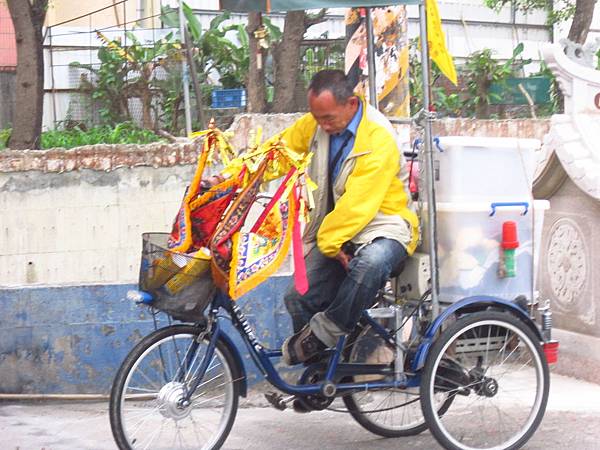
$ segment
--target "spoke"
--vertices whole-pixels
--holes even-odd
[[[196,390],[197,390],[203,387],[207,384],[212,382],[226,375],[224,374],[226,373],[221,373],[217,375],[210,379],[206,380],[197,386]],[[222,383],[215,386],[214,387],[214,388],[218,388],[226,385],[232,383],[228,381]],[[203,395],[202,393],[197,396]]]
[[[220,360],[219,360],[218,364],[214,366],[212,365],[217,357],[217,356],[218,355],[214,354],[211,360],[206,369],[205,374],[208,373],[216,367],[220,366],[221,365]],[[197,378],[197,374],[200,368],[201,364],[200,363],[196,369],[195,369],[191,379]]]
[[[198,428],[202,429],[202,426],[198,424],[195,420],[193,416],[193,411],[194,413],[193,409],[190,413],[189,417],[194,426],[192,427],[197,440],[198,445],[202,445],[203,440],[201,438],[196,428],[198,427]]]
[[[154,390],[143,388],[132,386],[130,386],[126,389],[131,390],[132,390],[150,393],[158,395],[158,393],[155,388]]]
[[[484,361],[485,361],[485,365],[487,365],[489,360],[489,350],[490,346],[491,336],[492,327],[488,325],[487,327],[488,329],[487,341],[486,346],[485,356]]]
[[[200,346],[200,344],[198,344],[198,348],[196,349],[194,357],[187,368],[188,370],[188,376],[185,377],[186,381],[186,383],[190,383],[192,379],[194,379],[195,378],[201,364],[197,364],[195,369],[193,371],[191,370],[194,366],[198,360],[201,354],[203,355],[202,358],[204,358],[205,353],[201,351]],[[187,355],[186,358],[187,360]]]
[[[502,359],[498,365],[498,367],[502,367],[511,356],[517,351],[518,347],[519,346],[515,346],[515,347],[507,356]]]
[[[135,436],[141,427],[146,418],[155,413],[160,411],[160,407],[161,406],[157,405],[145,414],[139,418],[139,419],[133,426],[133,430],[131,434],[133,436]]]
[[[162,429],[164,422],[164,417],[163,419],[163,423],[162,421],[161,426],[152,433],[149,438],[146,445],[143,448],[146,450],[150,448],[150,445],[153,441],[156,436],[158,436]]]
[[[179,436],[180,448],[185,448],[185,446],[183,438],[183,434],[181,431],[181,427],[178,426],[178,424],[176,425],[177,433],[178,438]]]
[[[193,405],[196,406],[200,406],[216,399],[220,398],[225,397],[226,394],[224,392],[223,394],[213,397],[204,399],[203,401],[199,402],[194,401]],[[196,400],[198,398],[193,398],[193,400]]]
[[[142,368],[138,366],[138,369],[136,373],[140,373],[138,374],[145,379],[148,383],[148,384],[156,389],[156,391],[160,391],[161,388],[160,385],[157,385],[156,382],[152,381]]]

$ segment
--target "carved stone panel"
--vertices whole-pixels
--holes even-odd
[[[556,327],[592,335],[600,336],[598,312],[600,305],[600,299],[596,295],[595,284],[600,275],[598,240],[600,217],[600,204],[577,188],[571,180],[567,180],[559,190],[551,199],[551,209],[545,217],[540,259],[538,288],[542,299],[551,299]]]

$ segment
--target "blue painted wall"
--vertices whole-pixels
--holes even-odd
[[[153,330],[153,320],[146,307],[140,307],[126,299],[126,292],[136,285],[76,286],[0,289],[0,393],[64,394],[69,393],[108,393],[116,371],[130,349],[145,335]],[[267,347],[277,348],[291,331],[291,322],[282,301],[283,295],[290,281],[290,277],[274,277],[239,300],[239,302],[261,341]],[[259,374],[241,340],[236,336],[251,384],[259,380]],[[166,316],[161,314],[161,324],[166,326]]]

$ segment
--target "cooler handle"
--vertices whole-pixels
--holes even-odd
[[[496,208],[503,207],[521,206],[525,209],[521,215],[526,215],[528,212],[529,207],[529,203],[527,202],[494,202],[490,204],[491,208],[491,211],[489,215],[490,216],[494,216],[496,212]]]

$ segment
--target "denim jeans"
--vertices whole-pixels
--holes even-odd
[[[305,295],[298,294],[293,284],[289,288],[284,298],[285,304],[291,316],[295,334],[311,321],[311,327],[317,336],[329,346],[333,338],[323,339],[321,334],[314,329],[311,319],[316,313],[325,312],[317,316],[326,318],[334,328],[338,328],[340,334],[351,333],[361,316],[362,310],[371,306],[378,292],[392,273],[397,269],[407,256],[405,248],[398,242],[391,239],[379,238],[359,249],[357,255],[350,261],[347,273],[337,259],[328,258],[321,254],[318,248],[314,248],[305,258],[309,288]]]

